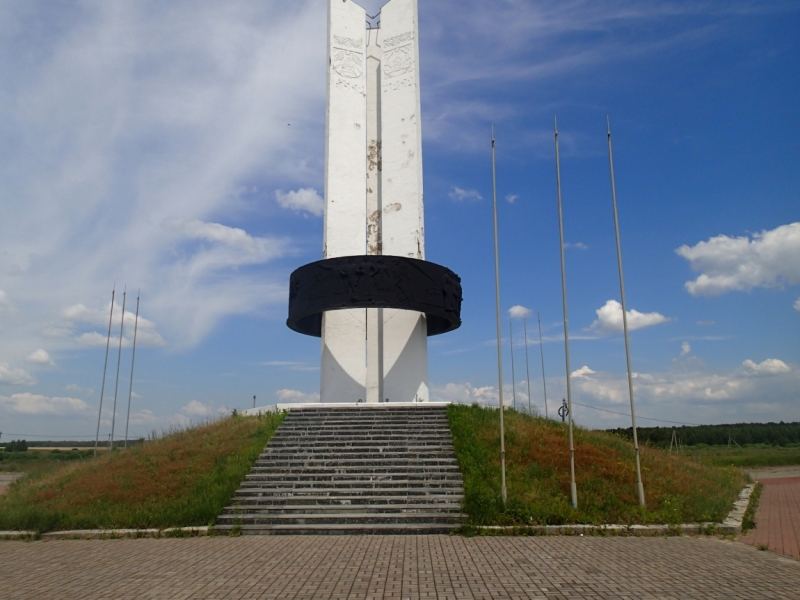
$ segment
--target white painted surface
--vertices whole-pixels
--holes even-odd
[[[417,11],[417,0],[390,0],[381,10],[381,30],[365,30],[365,11],[351,0],[329,0],[329,53],[325,193],[325,258],[366,254],[384,254],[424,259],[424,235]],[[368,403],[424,401],[428,400],[427,337],[425,314],[393,309],[358,309],[327,312],[322,319],[321,401],[326,403],[365,399]]]
[[[366,119],[366,85],[365,10],[350,0],[329,0],[328,25],[328,96],[326,122],[324,244],[323,257],[328,258],[366,254],[365,191]],[[330,311],[323,316],[322,333],[320,396],[323,402],[364,399],[366,382],[365,309]]]

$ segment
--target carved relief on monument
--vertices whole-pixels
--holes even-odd
[[[382,88],[383,92],[388,92],[406,88],[412,88],[416,87],[416,79],[412,76],[407,76],[400,79],[389,82],[383,84]]]
[[[412,46],[410,43],[405,45],[385,51],[382,66],[383,75],[387,78],[393,78],[413,72],[414,67],[414,63]]]
[[[360,78],[363,72],[363,57],[361,53],[334,47],[332,51],[331,59],[333,68],[336,73],[343,77],[350,78]]]
[[[388,49],[413,40],[414,36],[413,32],[407,32],[386,39],[383,43],[384,49]]]

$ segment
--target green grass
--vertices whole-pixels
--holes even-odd
[[[740,470],[733,467],[720,467],[698,462],[661,450],[645,448],[641,450],[643,475],[647,504],[645,509],[639,508],[636,491],[633,445],[618,436],[575,427],[575,454],[578,508],[573,510],[570,500],[569,446],[566,428],[561,423],[507,410],[505,416],[508,502],[503,506],[500,491],[500,461],[499,410],[479,406],[451,405],[447,410],[457,457],[464,479],[465,497],[463,509],[468,516],[468,526],[584,523],[589,524],[634,524],[720,521],[725,517],[746,481]]]
[[[94,459],[77,460],[43,469],[13,484],[6,496],[0,498],[0,530],[31,530],[39,533],[62,529],[105,528],[137,528],[211,525],[222,510],[284,418],[283,413],[250,417],[234,416],[175,433],[125,450],[101,455]]]
[[[697,445],[684,447],[679,451],[672,451],[690,459],[712,465],[725,466],[732,466],[749,468],[754,467],[773,466],[800,465],[800,448],[792,446],[786,447],[780,447],[765,445],[750,445],[742,447],[712,446]]]
[[[742,534],[756,527],[755,517],[763,487],[762,483],[756,483],[750,496],[747,508],[742,521]]]

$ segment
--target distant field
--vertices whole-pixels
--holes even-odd
[[[500,455],[499,410],[480,406],[450,405],[448,412],[457,457],[463,473],[465,492],[464,509],[471,525],[509,525],[587,523],[595,524],[612,523],[632,524],[719,521],[725,517],[746,480],[741,470],[730,466],[717,466],[705,460],[656,448],[643,448],[642,464],[647,506],[644,510],[638,506],[632,444],[618,435],[575,428],[575,456],[578,497],[578,510],[572,509],[570,498],[569,444],[566,428],[559,422],[530,416],[511,410],[506,411],[506,454],[508,501],[504,506],[500,494]]]
[[[737,447],[696,445],[683,448],[679,451],[673,451],[674,454],[679,454],[691,459],[708,464],[723,466],[733,466],[747,468],[751,467],[770,466],[800,465],[800,447],[778,447],[754,445],[741,448]]]
[[[172,434],[143,444],[91,458],[92,451],[38,452],[34,451],[7,453],[0,464],[0,469],[24,471],[31,475],[13,484],[6,496],[0,498],[0,530],[31,530],[42,532],[60,529],[103,528],[136,528],[205,525],[213,523],[282,421],[284,414],[271,413],[257,417],[234,416]]]

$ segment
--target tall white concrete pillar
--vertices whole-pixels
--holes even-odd
[[[365,30],[366,11],[351,0],[329,0],[328,46],[329,50],[325,191],[325,258],[367,254],[399,256],[425,260],[424,235],[417,10],[417,0],[390,0],[381,10],[380,29]],[[345,402],[363,399],[369,402],[428,400],[427,363],[427,325],[424,313],[394,309],[367,308],[324,312],[322,326],[321,401],[326,402]]]
[[[366,137],[365,10],[351,0],[329,0],[328,21],[328,60],[325,168],[324,259],[365,254],[366,246],[365,190],[365,172],[364,163],[367,150]],[[366,367],[366,329],[365,308],[324,312],[322,323],[321,402],[348,402],[365,399]]]
[[[391,0],[381,9],[381,92],[382,188],[382,254],[425,259],[419,69],[417,0]],[[427,345],[427,327],[424,314],[387,308],[384,312],[384,395],[394,401],[428,400]]]

